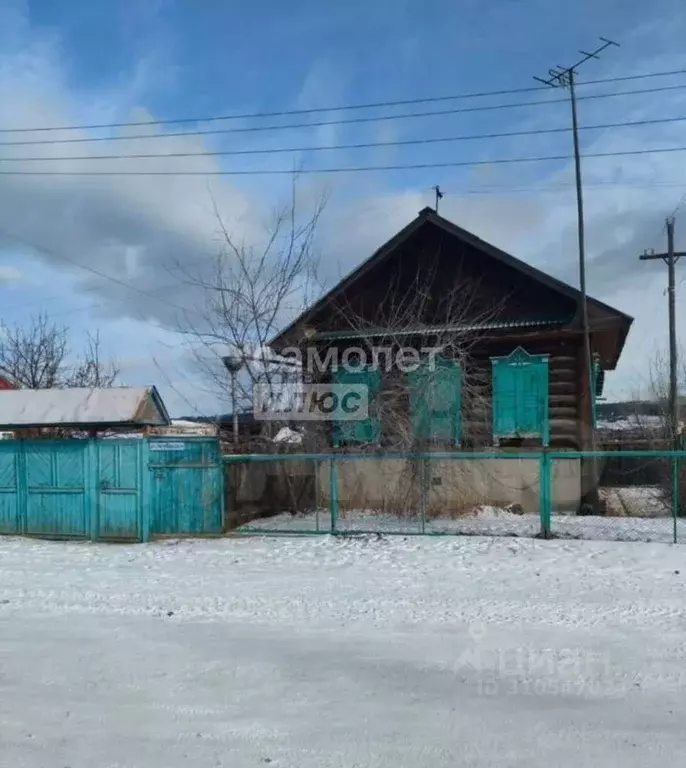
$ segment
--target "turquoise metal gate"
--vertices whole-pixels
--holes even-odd
[[[86,478],[87,442],[79,441],[49,441],[28,442],[24,444],[23,459],[25,466],[26,493],[25,498],[25,533],[82,538],[89,535],[90,527],[87,482]]]
[[[22,524],[20,512],[20,497],[18,485],[19,473],[19,456],[14,441],[0,441],[0,534],[18,534],[22,532]]]
[[[153,438],[148,439],[0,441],[0,534],[117,540],[147,540],[151,534],[216,534],[221,532],[223,517],[223,474],[217,439],[205,438]]]
[[[96,538],[117,539],[142,539],[142,528],[143,506],[141,477],[142,473],[141,459],[143,440],[112,440],[96,443],[97,451],[97,514],[95,522],[98,526]]]
[[[223,472],[218,441],[212,438],[185,438],[181,439],[151,438],[149,442],[149,467],[152,473],[152,493],[153,505],[151,527],[151,534],[216,534],[221,532],[223,516]]]

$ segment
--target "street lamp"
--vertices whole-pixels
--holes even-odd
[[[233,421],[233,442],[238,443],[238,416],[236,406],[236,375],[243,366],[243,359],[233,356],[224,356],[221,359],[230,376],[231,386],[232,417]]]

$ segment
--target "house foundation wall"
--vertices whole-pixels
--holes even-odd
[[[341,507],[349,509],[373,509],[391,513],[421,508],[422,471],[425,478],[427,512],[435,515],[464,513],[477,506],[505,507],[511,505],[519,505],[524,513],[537,514],[540,509],[540,465],[537,459],[438,460],[427,462],[398,459],[371,459],[367,460],[341,461],[337,463],[338,497]],[[553,462],[551,490],[553,510],[559,513],[576,513],[581,495],[581,467],[578,458]],[[317,492],[319,503],[328,504],[330,496],[329,462],[321,464],[317,471]]]

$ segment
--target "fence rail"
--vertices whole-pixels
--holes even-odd
[[[686,492],[686,451],[538,451],[338,453],[303,453],[224,456],[227,500],[227,527],[241,533],[336,534],[367,533],[441,535],[467,534],[663,541],[686,541],[686,517],[682,518],[679,502]],[[643,486],[626,483],[619,487],[599,485],[605,461],[621,459],[646,460],[654,464],[655,484]]]

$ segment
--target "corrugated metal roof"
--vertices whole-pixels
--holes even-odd
[[[172,419],[170,426],[152,427],[148,432],[153,435],[174,436],[216,436],[218,433],[218,425],[211,423],[196,422],[185,420],[178,420]]]
[[[570,320],[552,319],[540,320],[498,321],[476,324],[463,324],[448,326],[417,326],[412,328],[396,329],[388,329],[378,328],[359,330],[348,330],[317,333],[313,338],[324,340],[366,338],[378,336],[397,336],[427,335],[443,333],[466,332],[486,330],[501,330],[558,325],[563,325]]]
[[[45,427],[49,426],[96,427],[124,425],[137,426],[169,424],[169,415],[155,387],[121,387],[106,389],[76,388],[63,389],[11,390],[0,392],[0,428],[11,427]]]

